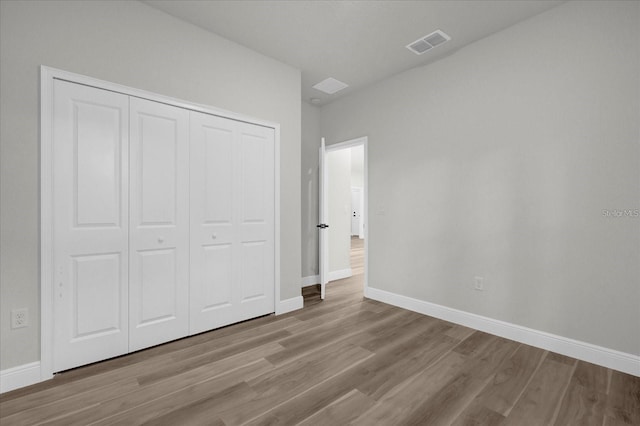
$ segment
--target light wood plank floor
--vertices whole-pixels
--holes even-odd
[[[89,424],[222,425],[250,424],[359,425],[640,425],[640,378],[618,372],[366,299],[362,298],[363,241],[353,239],[353,277],[328,284],[326,301],[320,301],[316,287],[305,288],[305,309],[285,315],[264,317],[59,374],[53,380],[0,395],[0,423],[4,425],[85,425]]]

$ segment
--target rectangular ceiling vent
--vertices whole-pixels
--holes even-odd
[[[428,35],[421,38],[413,42],[406,46],[410,50],[416,54],[421,55],[426,52],[452,39],[448,35],[440,30],[436,30]]]
[[[336,79],[331,77],[330,77],[313,86],[312,87],[327,94],[333,94],[347,87],[349,85]]]

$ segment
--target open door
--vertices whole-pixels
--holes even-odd
[[[326,223],[328,215],[327,206],[327,180],[325,140],[326,139],[322,138],[319,153],[319,221],[317,227],[319,230],[319,271],[321,290],[321,299],[325,299],[325,292],[328,279],[328,225]]]

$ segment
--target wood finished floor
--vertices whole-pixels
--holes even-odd
[[[402,425],[640,425],[640,378],[635,377],[422,315],[362,298],[363,241],[355,239],[353,243],[353,277],[328,284],[326,301],[320,301],[316,287],[305,288],[305,309],[281,316],[267,316],[59,374],[53,380],[0,395],[0,425],[134,425],[268,425]]]

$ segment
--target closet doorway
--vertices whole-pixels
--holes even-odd
[[[280,296],[279,263],[279,125],[47,67],[41,67],[41,159],[41,380],[46,380],[58,372],[277,311]]]

